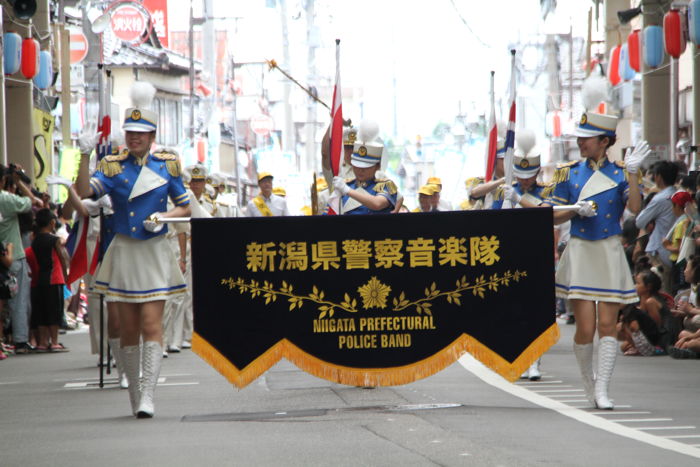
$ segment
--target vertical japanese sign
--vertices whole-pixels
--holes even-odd
[[[33,108],[33,130],[34,135],[33,140],[34,179],[35,185],[40,191],[47,191],[46,176],[51,173],[52,168],[53,150],[53,140],[54,118],[51,114],[39,109]]]
[[[559,338],[554,316],[554,280],[552,210],[546,208],[491,211],[471,211],[377,216],[336,216],[192,219],[194,351],[240,388],[248,384],[284,357],[305,371],[325,379],[348,385],[399,385],[430,376],[456,361],[466,351],[506,378],[514,380]]]
[[[143,5],[147,8],[150,13],[153,26],[157,36],[163,47],[168,48],[169,43],[168,38],[169,38],[168,19],[168,0],[144,0]]]

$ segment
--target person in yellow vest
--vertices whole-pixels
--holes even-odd
[[[427,180],[427,184],[435,186],[435,193],[433,196],[433,210],[440,211],[448,211],[452,210],[452,204],[447,200],[441,198],[442,186],[441,178],[432,176]]]
[[[465,186],[467,193],[467,198],[461,202],[459,206],[461,210],[478,210],[483,208],[483,199],[478,199],[472,196],[472,190],[476,187],[483,183],[483,177],[472,177],[465,180]]]
[[[435,192],[434,186],[426,184],[420,187],[418,191],[419,201],[419,207],[417,207],[411,212],[429,212],[433,210],[433,200]]]
[[[253,217],[290,216],[285,198],[273,193],[273,175],[268,172],[260,172],[258,175],[258,185],[260,189],[260,193],[249,202],[247,206],[247,217]]]

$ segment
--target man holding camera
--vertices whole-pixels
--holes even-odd
[[[30,294],[30,281],[28,273],[28,267],[21,238],[18,215],[30,211],[33,203],[42,207],[42,201],[34,197],[28,185],[30,180],[20,167],[12,164],[8,167],[0,166],[0,177],[2,181],[0,188],[0,242],[7,244],[12,244],[14,249],[13,260],[10,270],[17,278],[18,284],[18,290],[17,295],[8,301],[12,325],[12,332],[17,354],[25,354],[30,352],[31,348],[29,344]],[[15,194],[20,192],[23,196]]]

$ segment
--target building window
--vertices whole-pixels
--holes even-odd
[[[161,96],[157,96],[153,103],[155,111],[159,114],[158,129],[156,139],[158,144],[171,147],[179,145],[182,139],[182,105],[179,99],[170,98]]]

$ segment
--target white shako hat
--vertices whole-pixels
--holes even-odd
[[[156,89],[151,83],[143,81],[135,81],[131,88],[130,94],[133,107],[127,108],[125,112],[124,122],[122,127],[124,131],[143,132],[155,132],[157,128],[158,114],[150,109],[151,105],[156,93]]]
[[[540,155],[536,149],[535,151],[536,137],[533,131],[529,129],[518,129],[515,135],[516,145],[516,149],[513,160],[513,174],[518,178],[530,178],[536,175],[540,169]]]
[[[616,129],[618,118],[614,116],[585,112],[582,116],[574,131],[574,136],[579,137],[605,136],[612,137],[616,136]]]
[[[351,158],[351,162],[352,166],[360,168],[367,168],[381,163],[384,146],[381,140],[378,136],[379,130],[377,123],[369,120],[363,120],[359,126],[357,138],[353,146],[353,152]]]

